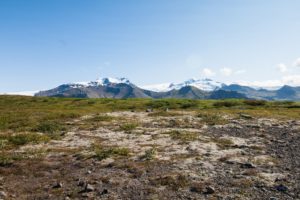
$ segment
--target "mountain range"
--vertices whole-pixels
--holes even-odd
[[[140,87],[132,83],[127,78],[101,78],[95,81],[64,84],[52,89],[38,92],[33,95],[38,96],[63,97],[94,98],[153,98],[157,99],[164,98],[177,98],[200,99],[214,99],[237,98],[252,99],[275,100],[287,100],[300,101],[300,87],[284,86],[275,90],[270,90],[262,88],[254,88],[237,84],[229,84],[229,85],[209,79],[190,79],[181,83],[162,84]]]

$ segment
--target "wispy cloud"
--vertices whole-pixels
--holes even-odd
[[[204,68],[202,71],[202,74],[206,77],[211,77],[216,75],[216,74],[213,70],[208,68]]]
[[[220,73],[224,76],[239,75],[240,75],[246,72],[246,70],[234,70],[230,68],[226,67],[220,69]]]
[[[220,70],[221,74],[225,76],[231,76],[233,74],[233,70],[230,68],[225,67],[221,69]]]
[[[281,72],[284,73],[288,71],[288,69],[287,65],[286,65],[282,63],[281,63],[277,65],[277,69]]]
[[[298,58],[294,61],[293,66],[298,67],[300,67],[300,58]]]

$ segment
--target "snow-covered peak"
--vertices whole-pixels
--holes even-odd
[[[126,78],[113,78],[110,77],[106,78],[100,78],[95,81],[100,85],[118,84],[122,83],[126,84],[130,84],[130,81]]]
[[[192,78],[180,83],[168,83],[153,85],[144,86],[141,88],[158,92],[162,92],[169,91],[174,89],[178,90],[186,86],[192,86],[197,88],[201,90],[210,91],[212,91],[221,88],[224,84],[220,82],[214,81],[210,79],[198,79]]]
[[[73,88],[77,88],[93,86],[106,86],[112,84],[120,84],[122,83],[127,84],[131,84],[131,82],[126,78],[112,78],[110,77],[106,78],[99,78],[95,81],[85,82],[78,82],[66,84]]]

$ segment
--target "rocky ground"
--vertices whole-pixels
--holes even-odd
[[[17,161],[10,165],[0,167],[0,199],[34,199],[38,200],[53,199],[179,199],[268,199],[277,200],[300,199],[300,121],[290,120],[281,121],[267,118],[254,118],[248,115],[234,116],[191,112],[170,111],[166,112],[115,112],[103,114],[96,116],[87,116],[68,122],[73,128],[65,134],[62,138],[41,144],[29,144],[13,150],[17,154],[27,154],[28,158]]]

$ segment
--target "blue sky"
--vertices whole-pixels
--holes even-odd
[[[280,84],[300,84],[300,1],[295,0],[188,0],[57,0],[0,0],[0,92],[48,89],[64,83],[90,80],[94,80],[98,77],[127,77],[133,82],[139,85],[168,82],[179,82],[192,77],[200,78],[208,77],[219,81],[230,82],[241,81],[253,84],[275,85]]]

